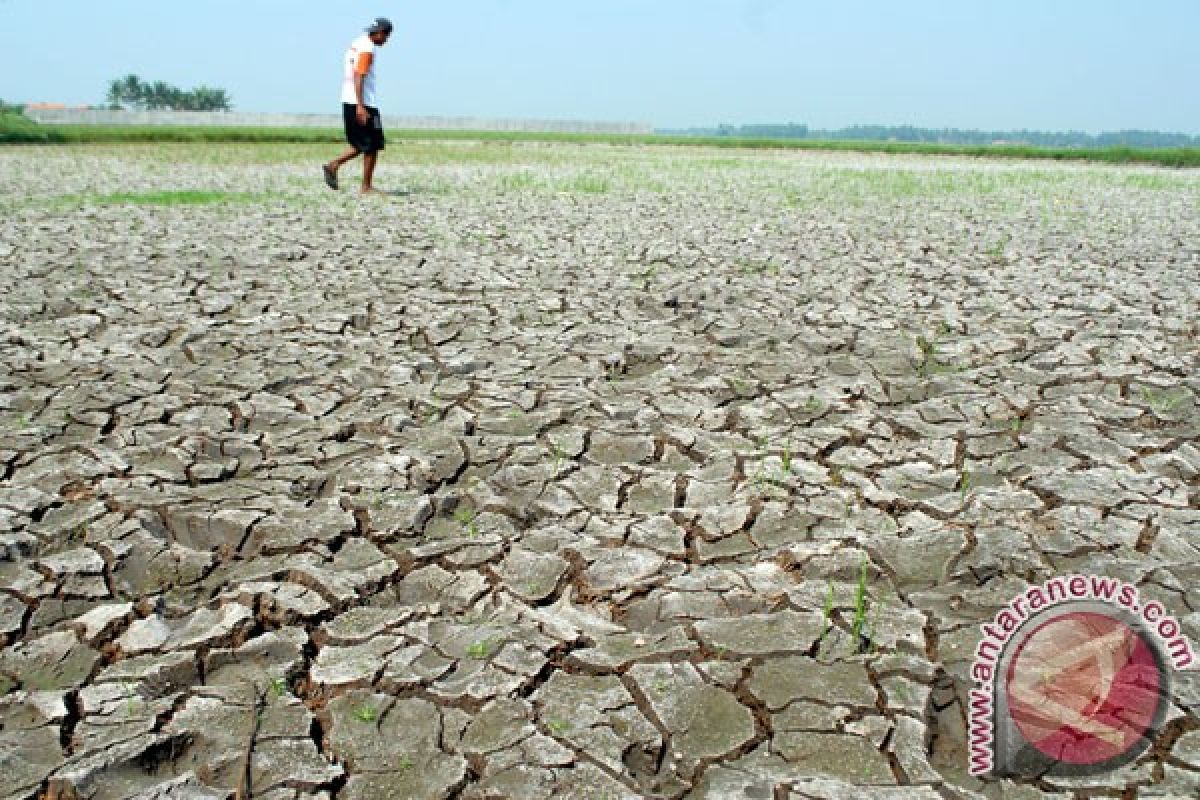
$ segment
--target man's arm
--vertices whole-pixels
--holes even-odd
[[[365,125],[370,118],[363,100],[365,80],[369,72],[373,58],[373,53],[360,53],[355,67],[354,86],[357,106],[356,115],[359,123]]]

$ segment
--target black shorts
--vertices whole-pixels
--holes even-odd
[[[366,107],[369,116],[366,126],[360,123],[357,116],[357,105],[343,103],[344,128],[347,141],[352,147],[362,153],[372,153],[385,149],[385,142],[380,111],[373,107]]]

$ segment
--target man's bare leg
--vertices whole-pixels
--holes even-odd
[[[336,173],[341,166],[357,157],[361,153],[356,149],[351,146],[345,153],[331,161],[327,165],[330,169]]]
[[[369,153],[364,153],[363,173],[361,193],[366,194],[375,191],[373,185],[373,175],[377,161],[378,155],[377,151]]]

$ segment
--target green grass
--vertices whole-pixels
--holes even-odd
[[[474,509],[468,508],[461,508],[454,512],[454,518],[458,523],[462,525],[463,533],[470,538],[474,538],[480,535],[480,530],[477,519],[477,514]]]
[[[1150,164],[1174,167],[1200,167],[1200,148],[1137,149],[1126,147],[1100,148],[1044,148],[1014,145],[965,146],[899,142],[792,140],[657,135],[587,134],[524,132],[397,130],[386,132],[390,141],[458,142],[546,142],[625,145],[665,145],[741,149],[841,151],[1089,161],[1118,164]],[[232,143],[342,143],[344,134],[338,129],[310,128],[268,128],[201,126],[135,126],[39,125],[17,114],[0,114],[0,143],[56,143],[201,142]]]
[[[868,561],[865,557],[861,563],[857,584],[855,588],[854,605],[854,613],[851,626],[855,646],[861,651],[865,644],[868,637],[868,633],[866,625],[867,620],[868,578]]]
[[[562,187],[564,190],[577,193],[590,194],[602,194],[608,192],[611,187],[609,181],[600,176],[590,175],[579,175],[566,182]]]
[[[373,706],[369,704],[362,704],[352,709],[351,713],[354,718],[360,722],[369,723],[375,722],[379,716],[379,711]]]
[[[467,657],[476,660],[482,660],[487,658],[493,653],[496,643],[494,640],[490,639],[479,640],[474,642],[467,647],[466,652]]]
[[[65,195],[57,201],[69,205],[129,205],[152,206],[190,206],[224,204],[256,203],[269,198],[270,194],[203,190],[181,190],[177,191],[122,192],[103,194]]]

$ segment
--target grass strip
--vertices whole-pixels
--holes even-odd
[[[690,146],[717,148],[799,151],[825,151],[937,155],[995,158],[1068,160],[1118,164],[1141,164],[1185,168],[1200,167],[1200,148],[1046,148],[1023,145],[956,145],[907,142],[794,140],[642,134],[590,134],[584,133],[409,130],[389,130],[388,138],[401,141],[545,142],[636,146],[651,145]],[[342,143],[342,130],[321,128],[271,128],[199,126],[111,126],[72,125],[42,126],[18,115],[4,114],[0,116],[0,144],[186,143]]]
[[[256,203],[272,197],[267,193],[233,192],[214,190],[180,190],[173,191],[120,192],[103,194],[90,194],[66,195],[55,199],[56,204],[72,206],[77,205],[106,206],[133,205],[138,206],[191,206],[244,203]]]

